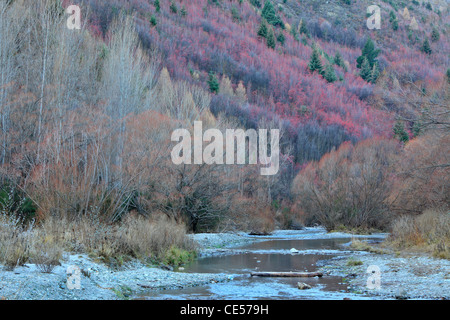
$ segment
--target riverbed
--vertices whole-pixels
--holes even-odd
[[[203,235],[196,235],[197,240],[205,237],[205,242],[210,244],[210,248],[204,248],[202,257],[177,272],[186,273],[210,274],[215,272],[228,275],[231,281],[209,284],[205,286],[147,293],[141,297],[147,299],[200,299],[231,300],[282,299],[286,300],[295,299],[308,299],[323,300],[351,298],[352,299],[371,299],[370,295],[351,293],[349,285],[341,275],[326,275],[322,277],[300,278],[280,278],[252,277],[250,272],[261,271],[284,272],[315,272],[330,259],[337,257],[352,257],[354,253],[347,249],[353,237],[357,237],[362,241],[369,241],[374,242],[383,240],[386,234],[377,234],[366,236],[355,236],[343,233],[327,233],[321,228],[306,228],[298,231],[276,231],[270,236],[247,236],[244,244],[218,249],[223,246],[214,242],[213,236]],[[306,284],[309,289],[301,290],[297,287],[299,282]]]
[[[110,268],[96,259],[83,254],[66,253],[61,262],[50,274],[40,272],[33,263],[21,266],[12,271],[6,271],[0,268],[0,299],[23,300],[67,300],[164,299],[236,299],[243,300],[276,299],[290,300],[297,299],[320,300],[341,299],[450,299],[450,261],[417,254],[396,253],[383,248],[382,253],[356,251],[349,247],[353,237],[378,247],[387,234],[355,235],[344,233],[328,233],[322,228],[306,228],[293,231],[275,231],[271,236],[250,236],[244,233],[219,233],[190,235],[199,245],[199,259],[181,269],[166,270],[137,261],[132,261],[119,270]],[[324,273],[322,278],[261,278],[249,276],[252,271],[319,271]],[[376,289],[368,289],[367,284],[368,276],[367,267],[377,265],[381,273],[380,286]],[[76,265],[81,271],[79,289],[72,290],[67,285],[67,269]],[[306,290],[298,290],[298,281],[308,284],[311,288]]]

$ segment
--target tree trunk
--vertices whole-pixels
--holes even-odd
[[[251,276],[270,277],[316,277],[321,277],[324,275],[320,272],[253,272],[252,271]]]

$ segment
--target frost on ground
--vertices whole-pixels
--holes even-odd
[[[120,270],[114,270],[91,259],[86,255],[68,254],[50,274],[40,272],[33,263],[18,267],[13,271],[0,270],[0,299],[35,300],[104,300],[134,298],[151,290],[191,287],[205,285],[210,283],[228,281],[230,275],[224,274],[173,272],[145,265],[136,261],[128,264]],[[384,299],[396,298],[421,299],[431,299],[450,298],[450,261],[422,256],[398,256],[390,253],[376,254],[363,251],[355,251],[347,246],[342,248],[338,257],[322,261],[321,271],[325,274],[342,276],[349,285],[349,289],[353,292],[372,297]],[[270,236],[249,236],[243,233],[200,234],[190,235],[198,244],[200,256],[219,254],[236,254],[245,249],[236,248],[251,242],[272,239],[317,239],[340,238],[358,238],[358,236],[342,233],[327,233],[323,228],[306,228],[300,231],[276,231]],[[369,275],[366,271],[370,265],[379,266],[381,273],[381,289],[369,290],[366,286]],[[80,271],[80,289],[70,289],[67,285],[67,269],[71,266],[77,266]],[[363,236],[367,239],[380,240],[385,234],[376,234],[371,236]],[[359,263],[348,263],[350,258]],[[332,254],[338,253],[333,250]]]
[[[29,300],[107,300],[131,298],[140,293],[153,289],[179,288],[202,285],[214,282],[224,281],[228,279],[226,274],[199,274],[179,273],[146,266],[137,262],[128,265],[123,270],[112,270],[103,264],[94,262],[85,255],[70,255],[62,264],[54,269],[52,273],[42,273],[32,264],[19,267],[12,271],[0,271],[0,299]],[[70,266],[77,266],[80,270],[80,289],[69,289],[74,285],[66,281],[72,276],[66,272]]]
[[[348,282],[350,291],[367,295],[379,297],[386,299],[450,299],[450,261],[448,260],[416,255],[399,257],[393,254],[375,254],[364,252],[354,252],[353,257],[339,257],[326,261],[321,270],[327,274],[332,275],[343,276],[344,280]],[[367,272],[369,266],[376,266],[380,271],[380,288],[370,289],[371,284],[368,288],[368,279],[374,275]],[[358,261],[357,265],[348,262],[349,260]]]
[[[52,273],[41,273],[33,263],[18,267],[13,271],[5,271],[0,267],[0,299],[29,300],[105,300],[129,298],[150,290],[156,290],[197,286],[215,282],[227,281],[230,277],[225,274],[183,273],[168,271],[155,267],[147,266],[139,262],[128,263],[122,270],[114,270],[101,263],[95,262],[86,255],[69,254],[65,256],[60,266],[56,267]],[[197,234],[192,236],[198,243],[200,250],[200,254],[207,253],[221,252],[221,248],[245,243],[249,241],[255,241],[242,234]],[[77,266],[80,271],[80,289],[70,289],[67,285],[67,280],[71,275],[66,272],[70,266]]]

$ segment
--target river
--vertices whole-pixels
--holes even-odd
[[[149,299],[156,299],[199,300],[203,299],[230,300],[310,299],[327,300],[348,298],[355,299],[370,299],[360,294],[350,293],[343,277],[323,275],[323,277],[305,278],[283,278],[251,277],[250,273],[254,271],[283,271],[314,272],[330,258],[346,256],[351,258],[352,254],[346,247],[350,244],[351,239],[348,234],[333,233],[329,234],[320,229],[310,229],[305,230],[276,232],[273,236],[267,236],[255,242],[235,247],[227,254],[206,257],[200,258],[188,265],[180,272],[197,273],[227,273],[231,281],[210,284],[206,286],[171,290],[149,292],[142,298]],[[360,236],[358,240],[371,241],[378,241],[384,237],[380,235]],[[311,289],[301,290],[296,286],[300,282],[311,285]],[[292,253],[291,248],[295,248],[298,252]]]

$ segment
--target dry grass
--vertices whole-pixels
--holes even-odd
[[[427,210],[420,215],[415,217],[409,216],[402,216],[393,223],[391,235],[388,240],[392,246],[402,249],[406,248],[423,251],[431,253],[436,257],[450,259],[450,212],[443,210]]]
[[[352,257],[353,258],[349,258],[346,265],[349,266],[356,266],[363,265],[363,262],[359,260],[355,259]]]
[[[4,265],[7,270],[13,270],[16,266],[24,264],[28,261],[30,249],[32,242],[33,226],[23,227],[20,219],[10,216],[4,214],[0,214],[0,263]]]
[[[120,238],[133,253],[136,257],[146,257],[153,256],[161,260],[172,248],[176,248],[187,251],[195,251],[194,242],[186,236],[186,228],[184,224],[177,223],[164,216],[160,216],[154,220],[151,220],[140,217],[130,217],[125,220],[118,233]]]
[[[351,249],[359,251],[367,251],[371,253],[381,254],[385,253],[384,250],[381,249],[370,245],[366,242],[356,239],[352,239],[350,246]]]
[[[172,262],[183,263],[187,262],[186,257],[193,257],[195,250],[194,243],[186,235],[186,230],[185,226],[163,216],[153,219],[131,216],[119,223],[112,224],[104,223],[95,216],[70,219],[66,217],[48,217],[37,226],[24,228],[18,220],[11,218],[6,215],[0,215],[0,263],[10,270],[29,261],[33,263],[43,272],[49,273],[58,265],[64,251],[86,253],[114,266],[121,266],[123,262],[132,258],[136,258],[149,262]]]

